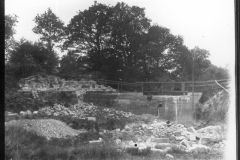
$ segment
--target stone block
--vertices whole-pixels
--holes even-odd
[[[175,158],[170,154],[166,154],[166,158],[173,159]]]
[[[174,134],[176,136],[181,136],[182,131],[175,131]]]
[[[191,148],[191,143],[185,139],[181,141],[180,144],[181,145],[183,145],[187,147],[188,149]]]
[[[209,137],[203,137],[199,140],[199,144],[204,145],[208,144],[212,142],[212,139]]]
[[[186,137],[184,136],[179,136],[175,137],[176,139],[176,140],[180,141],[184,139],[186,139]]]
[[[196,135],[194,134],[190,134],[190,138],[189,136],[190,141],[196,141]]]
[[[169,138],[151,138],[151,142],[160,143],[169,143]]]
[[[93,121],[96,122],[96,117],[87,117],[85,118],[89,121]]]

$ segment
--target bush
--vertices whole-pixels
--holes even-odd
[[[38,110],[39,108],[44,106],[44,104],[42,100],[30,98],[31,97],[26,96],[19,92],[15,91],[10,91],[5,93],[5,110],[13,112],[18,113],[21,111],[32,110],[30,111]]]

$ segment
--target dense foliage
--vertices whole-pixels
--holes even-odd
[[[198,47],[191,50],[184,45],[183,37],[177,35],[173,35],[168,28],[163,27],[156,24],[151,25],[151,20],[145,16],[144,8],[133,6],[131,7],[122,2],[111,7],[98,3],[83,11],[79,11],[71,20],[66,29],[67,38],[63,45],[63,49],[75,48],[75,53],[81,53],[73,55],[68,54],[63,58],[64,62],[61,66],[62,73],[68,73],[70,67],[80,73],[84,70],[84,72],[99,72],[104,75],[108,80],[119,80],[132,82],[139,81],[164,81],[171,80],[180,81],[191,80],[192,72],[192,65],[194,65],[195,80],[201,79],[203,75],[212,63],[208,60],[209,52]],[[63,65],[66,64],[68,58],[68,65]]]
[[[46,45],[48,50],[51,52],[52,52],[55,45],[55,43],[59,43],[64,37],[64,23],[54,14],[50,8],[42,15],[37,15],[34,20],[34,21],[36,24],[37,25],[33,28],[33,32],[41,35],[40,40]]]
[[[5,61],[7,61],[10,55],[10,52],[12,48],[13,48],[15,44],[15,40],[14,40],[13,36],[16,32],[14,28],[15,27],[17,22],[18,22],[17,19],[18,17],[15,15],[5,15]]]

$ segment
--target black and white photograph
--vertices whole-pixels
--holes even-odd
[[[55,0],[5,0],[4,4],[5,40],[5,93],[4,99],[5,121],[5,141],[4,150],[5,160],[196,160],[237,160],[236,109],[236,89],[235,18],[235,0],[229,0]]]

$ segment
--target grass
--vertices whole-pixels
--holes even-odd
[[[36,134],[28,131],[18,126],[8,126],[5,131],[5,159],[22,160],[38,159],[47,160],[63,160],[94,159],[101,159],[114,158],[114,159],[118,158],[119,154],[117,146],[113,145],[115,143],[95,144],[84,143],[87,141],[92,140],[89,134],[79,136],[74,138],[62,139],[58,139],[56,138],[49,141],[44,137],[39,136]]]

